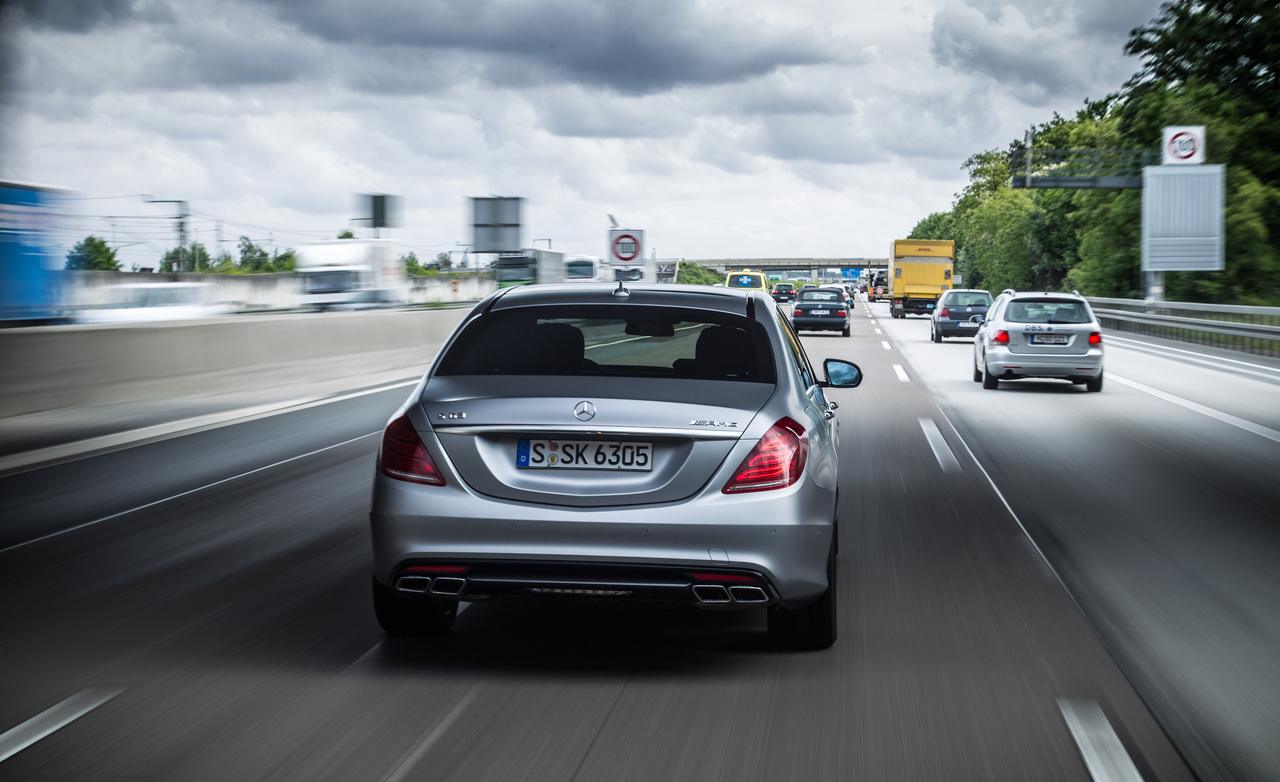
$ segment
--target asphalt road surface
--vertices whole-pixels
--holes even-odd
[[[835,391],[842,431],[840,641],[826,652],[782,653],[769,649],[762,615],[577,603],[492,603],[467,606],[447,640],[383,639],[369,608],[368,495],[378,431],[407,394],[400,388],[173,438],[0,479],[0,627],[0,779],[742,780],[931,779],[1166,779],[1215,778],[1276,778],[1277,693],[1276,538],[1270,524],[1277,502],[1276,381],[1267,368],[1230,371],[1109,345],[1107,390],[1098,395],[1047,382],[983,392],[966,374],[967,342],[931,345],[924,320],[890,321],[883,306],[859,303],[852,337],[804,336],[812,360],[840,356],[860,362],[868,378],[860,389]]]

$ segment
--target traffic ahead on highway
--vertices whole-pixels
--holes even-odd
[[[1045,3],[932,0],[908,4],[424,0],[412,2],[0,2],[0,780],[619,780],[1073,780],[1093,782],[1280,780],[1280,82],[1280,4],[1234,0]]]

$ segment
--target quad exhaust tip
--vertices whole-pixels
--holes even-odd
[[[456,596],[462,593],[467,583],[467,579],[458,577],[437,577],[432,584],[430,590],[431,594],[450,596]]]
[[[729,591],[734,601],[740,603],[766,603],[769,599],[767,594],[761,587],[755,586],[731,586]]]
[[[424,594],[429,591],[431,583],[431,578],[423,576],[401,576],[396,582],[396,591],[420,594]]]
[[[728,591],[725,587],[718,585],[694,585],[693,592],[695,597],[700,603],[717,604],[724,604],[732,602]]]

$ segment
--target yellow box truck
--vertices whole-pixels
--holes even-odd
[[[888,274],[890,308],[892,317],[903,318],[908,314],[931,314],[941,294],[952,287],[954,260],[954,242],[950,240],[895,240],[891,245]]]

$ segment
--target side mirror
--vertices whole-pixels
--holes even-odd
[[[851,362],[838,359],[826,359],[823,364],[825,374],[827,379],[826,383],[827,387],[842,388],[855,388],[859,386],[863,378],[862,372],[858,366]]]

